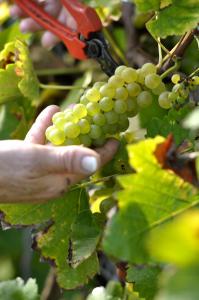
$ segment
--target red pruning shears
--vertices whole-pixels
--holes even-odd
[[[39,25],[55,34],[65,45],[72,56],[76,58],[81,60],[89,58],[93,58],[97,60],[100,64],[103,71],[108,75],[112,75],[117,67],[118,65],[113,59],[109,53],[107,44],[105,40],[101,31],[102,29],[102,24],[100,19],[94,9],[83,4],[76,0],[61,0],[62,4],[74,18],[77,24],[77,31],[75,32],[61,23],[56,19],[47,13],[37,4],[31,0],[15,0],[16,4],[30,17],[36,21]]]

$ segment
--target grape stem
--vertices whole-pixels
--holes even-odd
[[[193,77],[193,76],[199,72],[199,67],[189,75],[189,78]]]
[[[180,61],[176,60],[174,65],[168,69],[163,73],[162,73],[160,77],[162,78],[160,79],[163,79],[169,75],[171,73],[179,68],[179,62]]]
[[[80,89],[78,90],[82,89],[82,86],[75,86],[65,85],[67,86],[63,85],[64,86],[56,85],[52,85],[51,83],[51,85],[39,83],[40,88],[43,89],[47,89],[62,90],[71,90]]]

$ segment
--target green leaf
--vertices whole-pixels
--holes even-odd
[[[146,298],[147,300],[151,300],[155,298],[154,297],[157,291],[158,287],[158,277],[161,271],[161,270],[160,266],[152,265],[134,265],[129,268],[127,272],[127,281],[133,283],[134,290],[138,292],[140,296]]]
[[[38,289],[36,282],[34,279],[29,279],[25,285],[24,281],[20,278],[15,279],[17,280],[13,280],[2,282],[0,284],[0,300],[39,300]]]
[[[100,229],[94,218],[90,210],[86,210],[79,213],[74,223],[72,224],[71,229],[71,239],[72,247],[71,245],[72,251],[72,259],[69,263],[75,268],[88,258],[95,252],[100,236]]]
[[[171,132],[173,136],[176,144],[180,144],[183,140],[187,138],[188,134],[188,130],[182,127],[181,122],[189,112],[190,108],[186,106],[179,110],[175,110],[177,109],[173,108],[169,110],[168,114],[163,117],[158,116],[154,117],[148,122],[147,127],[147,137],[154,137],[158,135],[160,135],[166,137],[167,137]]]
[[[10,64],[6,66],[6,69],[0,69],[0,104],[3,104],[9,101],[13,101],[22,96],[22,95],[18,87],[19,81],[20,83],[20,78],[18,77],[17,76],[15,72],[15,66],[12,64]]]
[[[173,0],[171,5],[159,11],[156,18],[155,17],[147,23],[147,27],[151,34],[155,36],[164,38],[171,35],[181,35],[197,26],[199,18],[199,4],[198,0]]]
[[[159,261],[171,263],[181,266],[193,264],[199,262],[199,242],[197,233],[199,229],[199,210],[194,210],[184,214],[172,221],[152,231],[149,237],[148,245],[152,256]]]
[[[73,255],[71,252],[71,227],[77,218],[77,215],[88,206],[88,197],[84,190],[80,189],[76,189],[67,193],[65,197],[41,204],[21,204],[15,205],[1,204],[0,207],[2,217],[4,222],[12,225],[25,226],[29,225],[40,224],[40,232],[35,237],[34,247],[40,251],[42,256],[56,265],[57,281],[61,288],[71,289],[86,283],[98,270],[98,261],[96,253],[94,251],[90,257],[86,259],[76,268],[72,268],[68,261],[68,260],[72,260],[71,255]],[[85,240],[87,240],[85,232]],[[82,255],[80,251],[78,255]],[[90,232],[88,234],[89,237]]]
[[[199,290],[198,280],[199,276],[199,265],[194,265],[196,266],[187,267],[182,269],[176,270],[172,268],[170,270],[169,268],[164,272],[162,277],[161,278],[161,283],[162,287],[159,293],[158,294],[155,298],[155,300],[198,300]]]
[[[135,4],[136,4],[139,11],[142,12],[154,11],[159,10],[160,4],[160,0],[147,0],[149,1],[141,0],[134,0]]]
[[[198,203],[199,199],[194,197],[196,194],[196,189],[190,184],[185,182],[171,171],[163,170],[157,161],[153,153],[157,146],[164,139],[159,137],[153,139],[149,139],[134,145],[129,145],[128,150],[131,164],[135,169],[137,173],[135,174],[120,176],[117,178],[123,190],[115,194],[118,200],[119,212],[113,216],[108,223],[105,233],[103,244],[104,250],[109,254],[119,259],[135,263],[148,262],[149,255],[145,245],[146,236],[153,228],[163,223],[174,215],[179,213],[184,209],[189,208],[193,203]]]

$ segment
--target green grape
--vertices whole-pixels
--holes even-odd
[[[199,76],[193,76],[192,81],[193,85],[199,85]]]
[[[137,75],[137,80],[136,81],[141,84],[144,84],[145,80],[145,77],[141,70],[142,69],[138,69],[137,71],[136,69]]]
[[[126,102],[127,104],[127,109],[128,117],[135,117],[133,116],[137,115],[137,105],[136,98],[132,99],[134,98],[129,98],[129,100],[128,98]]]
[[[85,94],[81,96],[80,101],[81,104],[86,105],[90,102],[89,101],[85,95]]]
[[[90,124],[87,119],[81,119],[78,123],[78,124],[80,128],[80,132],[81,134],[85,134],[89,133],[90,129]]]
[[[125,100],[128,98],[128,92],[126,88],[124,87],[120,87],[116,89],[115,99],[116,97],[116,99]]]
[[[123,132],[127,130],[129,126],[129,122],[128,118],[126,118],[122,120],[119,119],[118,125],[120,133],[121,132]]]
[[[128,92],[129,96],[134,97],[135,97],[141,92],[141,88],[139,84],[134,82],[127,84],[126,88]]]
[[[188,97],[189,93],[189,89],[184,86],[184,84],[180,83],[182,84],[176,84],[174,87],[173,85],[172,92],[174,92],[178,94],[178,95],[184,99],[186,99]]]
[[[114,75],[110,77],[108,81],[108,85],[112,88],[122,87],[124,85],[124,81],[122,77],[118,75]]]
[[[146,63],[142,66],[141,71],[141,72],[144,77],[149,74],[153,74],[156,73],[157,69],[155,65],[151,63]]]
[[[80,144],[82,144],[86,147],[90,147],[92,143],[92,141],[90,137],[91,136],[84,134],[86,135],[81,135],[79,136],[80,142]]]
[[[54,114],[52,118],[52,122],[54,123],[57,119],[64,118],[65,116],[64,112],[58,112]]]
[[[92,124],[94,125],[91,125],[91,129],[89,135],[92,139],[99,139],[101,137],[102,133],[102,128],[101,130],[100,126],[96,125]]]
[[[104,114],[108,124],[113,124],[117,123],[117,122],[119,118],[118,114],[117,113],[113,111],[108,111],[110,112],[107,112]]]
[[[180,75],[178,74],[174,74],[173,76],[172,74],[171,81],[175,84],[177,84],[180,80]]]
[[[106,139],[104,138],[100,138],[98,139],[94,139],[92,144],[96,147],[100,147],[104,145],[106,141]]]
[[[153,89],[157,88],[160,84],[161,83],[161,79],[159,75],[155,74],[150,74],[146,75],[145,79],[145,83],[146,87],[150,88],[148,89]]]
[[[106,84],[104,85],[100,88],[100,92],[102,96],[102,97],[106,97],[113,98],[115,95],[115,89],[110,86],[111,85]]]
[[[64,125],[65,125],[67,121],[65,117],[60,117],[55,119],[53,124],[58,128],[58,129],[63,131]]]
[[[76,145],[80,145],[81,143],[79,138],[78,137],[73,139],[66,138],[66,139],[64,143],[65,146]]]
[[[99,103],[100,109],[105,112],[108,112],[112,110],[114,105],[114,101],[110,98],[109,97],[105,97],[101,99]]]
[[[112,134],[110,135],[115,134],[118,132],[118,124],[114,124],[114,126],[110,124],[106,124],[103,126],[103,130],[104,134]]]
[[[115,71],[115,74],[121,76],[122,71],[126,69],[127,67],[124,65],[120,65],[122,66],[118,66]]]
[[[118,114],[123,114],[125,111],[126,113],[127,107],[126,101],[120,100],[116,100],[114,104],[114,111]]]
[[[106,119],[103,113],[97,113],[97,114],[93,116],[93,123],[99,126],[103,126],[106,122]]]
[[[77,138],[80,133],[80,129],[79,125],[71,122],[67,122],[64,127],[64,131],[67,138],[72,139]]]
[[[155,95],[159,95],[166,90],[165,84],[161,81],[158,87],[154,89],[152,89],[153,94]]]
[[[86,96],[89,101],[93,102],[97,102],[99,101],[101,97],[100,93],[98,89],[93,87],[94,88],[89,89],[86,93]]]
[[[178,94],[174,92],[170,92],[168,96],[169,100],[171,100],[173,102],[178,98]]]
[[[52,144],[57,145],[62,145],[64,143],[65,139],[65,137],[64,132],[58,129],[55,126],[51,125],[53,126],[49,126],[46,131],[46,136],[47,140],[49,140]]]
[[[122,79],[127,83],[130,83],[136,81],[138,76],[136,70],[132,68],[127,67],[127,68],[122,71],[121,74]]]
[[[86,106],[87,111],[88,115],[93,116],[98,113],[100,112],[100,107],[98,103],[89,102]]]
[[[87,115],[87,111],[86,107],[82,104],[76,104],[73,108],[73,112],[77,118],[81,119],[82,118],[86,116]]]
[[[77,123],[79,119],[75,115],[72,111],[71,109],[66,109],[64,113],[65,114],[65,118],[66,122],[70,122]]]
[[[143,91],[138,95],[137,99],[137,103],[140,107],[145,108],[150,106],[152,102],[153,98],[151,93],[147,91]]]
[[[106,82],[97,82],[92,86],[95,88],[99,90]]]
[[[172,104],[172,102],[169,98],[169,94],[171,94],[167,91],[166,91],[161,94],[160,95],[158,99],[158,102],[160,106],[161,107],[165,109],[167,109],[171,108]]]

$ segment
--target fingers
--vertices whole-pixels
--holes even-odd
[[[109,139],[106,144],[102,147],[96,149],[96,151],[100,156],[101,162],[101,166],[105,165],[105,164],[113,158],[117,151],[119,146],[119,141],[118,141],[114,139]]]
[[[45,132],[48,127],[52,124],[52,116],[57,112],[60,110],[58,106],[54,105],[51,105],[44,109],[37,118],[35,122],[27,134],[25,138],[25,141],[31,143],[37,144],[41,144],[41,145],[45,144]]]

